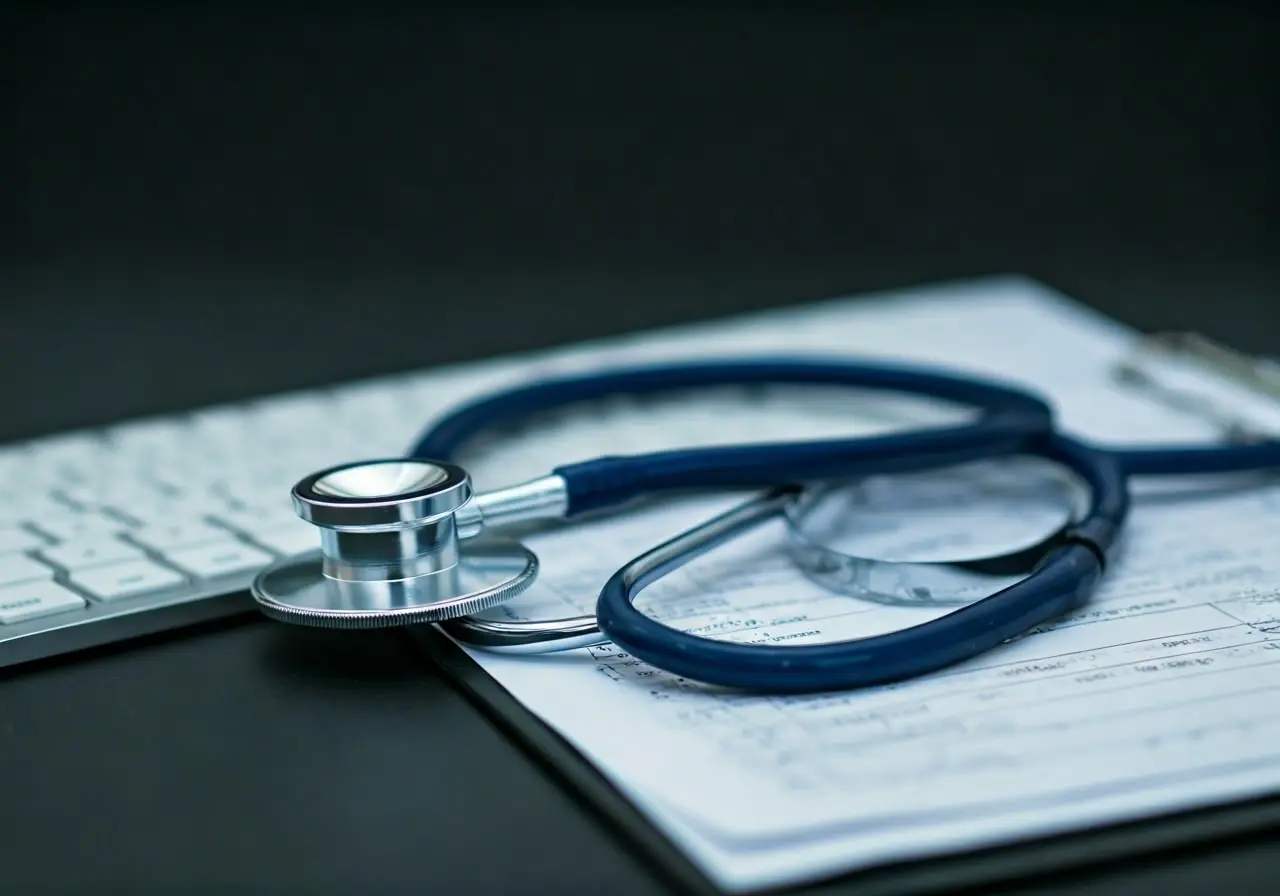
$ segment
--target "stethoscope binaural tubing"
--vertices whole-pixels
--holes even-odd
[[[523,636],[541,651],[554,639],[562,649],[607,641],[666,672],[713,685],[778,692],[806,692],[883,684],[935,671],[976,655],[1067,612],[1086,601],[1102,575],[1130,509],[1127,476],[1232,472],[1280,465],[1280,447],[1276,443],[1108,449],[1093,447],[1054,431],[1050,406],[1033,394],[972,379],[917,369],[863,365],[752,361],[620,372],[539,383],[460,408],[423,435],[413,451],[419,456],[445,457],[497,420],[509,423],[516,408],[528,414],[606,395],[651,393],[685,387],[753,383],[843,383],[977,404],[985,413],[972,425],[882,437],[769,446],[739,446],[671,452],[640,458],[607,458],[556,469],[571,486],[571,511],[583,512],[664,486],[741,487],[777,481],[778,455],[799,447],[802,470],[787,467],[794,479],[840,472],[876,473],[916,470],[1011,454],[1035,455],[1069,468],[1086,483],[1091,501],[1081,520],[1067,528],[1028,578],[939,618],[887,634],[841,642],[799,646],[736,643],[700,637],[664,625],[636,609],[634,599],[649,584],[781,510],[794,497],[795,487],[786,485],[661,544],[624,565],[603,586],[594,617],[514,625],[457,618],[441,625],[475,644],[499,630],[508,649]],[[704,476],[691,480],[687,476],[715,456]],[[756,464],[738,464],[751,451]]]
[[[764,487],[854,473],[861,475],[913,471],[1016,453],[1053,431],[1053,411],[1047,401],[1031,392],[1003,384],[928,368],[831,360],[757,358],[669,365],[654,365],[547,379],[472,401],[437,421],[415,441],[409,456],[430,460],[454,461],[461,449],[482,433],[576,403],[620,396],[636,397],[711,387],[766,385],[830,385],[938,399],[980,411],[975,421],[883,435],[686,448],[631,456],[612,456],[559,466],[553,472],[565,481],[568,501],[565,517],[616,507],[636,498],[669,491]]]

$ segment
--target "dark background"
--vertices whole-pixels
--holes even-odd
[[[1280,224],[1278,12],[1249,3],[940,3],[463,5],[361,4],[178,6],[164,13],[126,4],[38,4],[8,9],[1,39],[9,126],[3,129],[11,228],[0,244],[8,349],[0,355],[0,379],[34,377],[59,403],[30,402],[1,424],[0,439],[116,416],[769,305],[972,273],[1024,270],[1142,326],[1197,325],[1254,349],[1271,348]],[[123,338],[139,339],[146,352],[121,351]],[[124,320],[133,335],[105,337]],[[1221,319],[1250,314],[1249,327]]]
[[[778,304],[985,272],[1025,271],[1140,327],[1194,327],[1251,350],[1280,352],[1279,16],[1264,4],[953,4],[439,5],[179,6],[165,12],[118,4],[29,4],[1,12],[0,377],[5,396],[0,441],[131,415]],[[0,688],[0,769],[5,770],[0,875],[20,890],[245,891],[561,891],[658,892],[645,864],[599,829],[391,636],[341,641],[247,624],[107,651],[5,676]],[[1275,877],[1275,859],[1257,849],[1111,874],[1093,892],[1244,892],[1246,878]],[[420,762],[472,771],[407,788],[401,770]]]

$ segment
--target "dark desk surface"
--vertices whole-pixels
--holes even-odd
[[[626,843],[553,783],[395,633],[334,634],[290,629],[251,620],[184,632],[0,675],[0,875],[5,893],[58,892],[559,892],[660,893],[668,886]],[[383,351],[374,359],[336,354],[324,327],[301,312],[344,307],[321,298],[353,292],[352,283],[305,284],[12,276],[5,282],[0,382],[41,384],[30,394],[10,390],[0,438],[196,402],[392,369],[783,301],[795,301],[893,283],[833,267],[829,269],[636,277],[509,276],[503,289],[490,279],[459,277],[447,284],[451,302],[413,303],[411,284],[369,278],[361,308],[340,334],[347,345],[374,338]],[[1277,280],[1265,270],[1221,269],[1140,274],[1047,272],[1059,286],[1141,326],[1195,326],[1253,348],[1276,348]],[[1090,894],[1274,892],[1280,861],[1272,836],[1039,881],[1039,891]],[[453,339],[449,352],[424,355],[419,335],[428,324]]]

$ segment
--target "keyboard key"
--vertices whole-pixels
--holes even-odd
[[[86,607],[87,600],[52,582],[37,581],[0,588],[0,625],[11,625],[26,621]]]
[[[198,578],[211,578],[222,575],[259,569],[272,562],[272,556],[236,540],[228,538],[219,543],[209,543],[194,547],[166,552],[165,560]]]
[[[12,553],[18,553],[44,546],[47,542],[27,530],[14,526],[0,526],[0,556]]]
[[[146,560],[133,560],[96,567],[75,572],[71,577],[72,583],[101,600],[109,601],[134,596],[185,584],[185,578],[175,571]]]
[[[53,578],[53,568],[23,554],[0,555],[0,586],[34,580],[49,579]]]
[[[282,555],[291,555],[318,548],[320,544],[320,534],[318,530],[300,519],[296,519],[292,522],[284,525],[272,524],[266,526],[238,525],[237,530],[248,537],[257,544]]]
[[[46,516],[58,516],[68,513],[72,508],[52,495],[43,492],[13,493],[0,493],[0,527],[7,527]]]
[[[167,550],[192,546],[211,541],[225,541],[228,533],[223,529],[201,520],[180,520],[168,522],[159,522],[144,526],[129,533],[131,539],[144,546],[160,552]]]
[[[60,500],[88,511],[96,511],[111,504],[127,495],[132,496],[138,490],[131,485],[126,486],[105,487],[90,483],[67,483],[55,490]]]
[[[60,567],[70,570],[76,570],[112,562],[135,559],[145,559],[145,553],[139,548],[110,535],[101,537],[87,537],[44,548],[41,552],[43,557]]]
[[[270,528],[281,527],[300,521],[286,493],[283,499],[279,503],[259,505],[239,505],[208,512],[210,518],[236,529],[246,528],[250,531],[265,530]]]
[[[67,512],[61,515],[47,515],[30,521],[31,526],[59,541],[69,541],[92,536],[107,535],[125,530],[129,527],[120,520],[96,512],[82,513]]]
[[[179,521],[199,521],[209,510],[210,500],[206,497],[192,498],[148,495],[140,499],[136,496],[131,499],[126,499],[103,502],[103,506],[136,522],[140,525],[162,525]]]

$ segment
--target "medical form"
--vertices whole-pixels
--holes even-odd
[[[549,656],[517,657],[467,649],[468,655],[532,712],[576,747],[717,885],[729,892],[792,884],[894,861],[951,853],[1280,790],[1280,604],[1280,488],[1256,477],[1246,483],[1206,480],[1135,486],[1135,504],[1123,554],[1090,604],[977,659],[910,682],[844,693],[779,697],[720,691],[660,672],[608,645]],[[1217,438],[1211,423],[1117,384],[1110,372],[1138,335],[1035,283],[1013,276],[779,311],[567,349],[536,360],[539,372],[588,368],[597,364],[753,352],[847,355],[945,365],[1039,389],[1052,400],[1064,429],[1089,440],[1130,444]],[[466,459],[480,488],[505,485],[572,459],[701,443],[874,432],[939,418],[940,408],[815,394],[806,400],[749,400],[725,394],[654,410],[622,402],[484,447]],[[781,522],[712,552],[644,591],[638,605],[672,625],[724,638],[775,644],[830,641],[893,630],[946,612],[946,608],[893,607],[834,594],[807,580],[785,556]],[[638,553],[745,499],[744,493],[682,497],[609,518],[537,532],[527,540],[543,559],[542,578],[529,592],[484,615],[500,618],[557,618],[589,612],[607,575]],[[1199,385],[1263,427],[1276,424],[1276,408],[1207,380]]]

